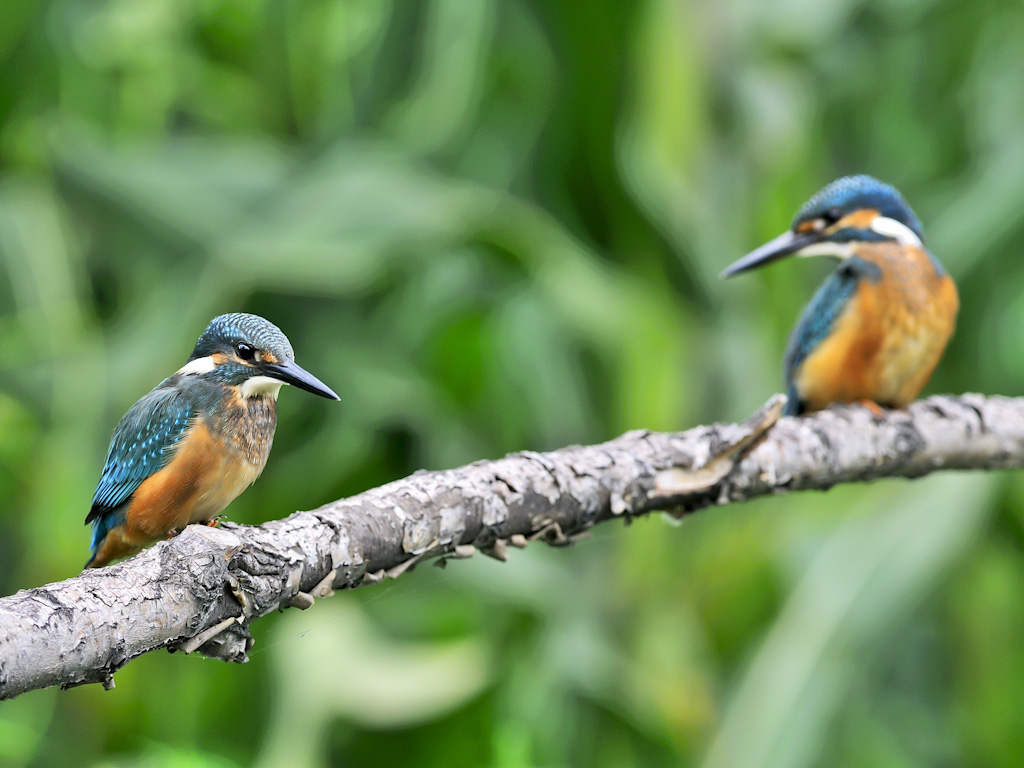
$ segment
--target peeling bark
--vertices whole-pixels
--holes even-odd
[[[827,488],[841,482],[863,482],[885,477],[917,477],[938,469],[1024,468],[1024,399],[972,395],[934,397],[879,417],[860,406],[842,406],[800,418],[778,418],[785,398],[777,396],[751,418],[739,424],[702,426],[680,433],[631,432],[602,445],[566,448],[548,453],[523,452],[446,471],[422,472],[353,497],[261,525],[190,526],[173,541],[160,543],[128,561],[0,599],[0,700],[43,687],[100,683],[112,689],[114,672],[133,658],[160,647],[244,663],[253,642],[248,627],[258,617],[286,607],[310,608],[317,596],[397,577],[427,557],[464,558],[479,552],[504,561],[510,549],[539,539],[554,546],[570,544],[598,522],[661,510],[677,515],[774,493]]]

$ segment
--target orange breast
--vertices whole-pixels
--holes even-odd
[[[866,246],[857,254],[881,267],[882,277],[876,282],[864,278],[831,333],[804,361],[795,377],[796,388],[810,410],[822,409],[831,403],[871,400],[882,405],[903,407],[916,398],[929,379],[953,331],[958,305],[957,290],[948,275],[937,275],[927,255],[920,251],[886,243]]]
[[[167,466],[144,481],[135,492],[128,508],[125,535],[128,539],[142,544],[164,537],[169,531],[179,530],[192,523],[210,520],[223,509],[258,477],[263,467],[263,461],[257,464],[212,434],[204,422],[200,420],[179,444],[171,461]]]

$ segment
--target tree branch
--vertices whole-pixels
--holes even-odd
[[[523,452],[446,471],[422,472],[359,495],[258,526],[224,524],[220,529],[192,526],[174,540],[158,544],[126,562],[0,599],[0,700],[39,688],[97,682],[112,689],[114,672],[134,657],[161,647],[244,663],[252,643],[248,624],[265,613],[288,607],[308,608],[317,597],[395,577],[427,557],[462,558],[480,552],[504,561],[510,545],[520,547],[539,539],[553,545],[569,544],[598,522],[663,510],[679,515],[704,507],[732,503],[766,495],[890,477],[917,477],[938,469],[1024,468],[1024,399],[971,395],[934,397],[877,417],[861,406],[843,406],[800,418],[778,418],[785,399],[777,395],[750,419],[739,424],[703,426],[679,433],[631,432],[604,444],[543,453]]]

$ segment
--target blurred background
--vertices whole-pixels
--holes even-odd
[[[526,0],[5,0],[0,11],[0,594],[75,575],[88,554],[85,518],[114,423],[133,401],[181,365],[210,317],[226,311],[258,312],[288,333],[301,363],[343,395],[340,405],[285,390],[274,452],[260,481],[226,511],[231,520],[258,524],[424,469],[442,469],[514,451],[602,441],[634,428],[670,430],[747,416],[780,386],[786,334],[830,265],[795,260],[725,283],[716,276],[727,263],[786,228],[799,205],[839,174],[868,172],[899,187],[923,221],[929,245],[959,282],[963,306],[956,336],[927,392],[1021,393],[1024,272],[1017,267],[1024,228],[1024,10],[1019,3],[936,0],[533,2]],[[698,514],[678,526],[655,516],[626,528],[609,523],[573,549],[514,551],[508,564],[475,557],[258,621],[250,664],[239,666],[153,652],[116,674],[117,690],[38,691],[0,705],[0,766],[555,766],[1020,766],[1024,761],[1024,486],[1019,474],[957,473],[783,497]]]

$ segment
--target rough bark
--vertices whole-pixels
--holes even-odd
[[[358,495],[257,526],[226,524],[217,529],[192,526],[172,541],[160,543],[126,562],[0,599],[0,700],[39,688],[96,682],[113,688],[113,673],[134,657],[161,647],[244,663],[253,642],[248,627],[254,619],[284,607],[308,608],[317,597],[395,577],[427,557],[463,558],[478,551],[504,561],[510,546],[521,547],[538,539],[553,545],[569,544],[598,522],[663,510],[679,515],[707,506],[728,504],[765,495],[889,477],[917,477],[938,469],[1024,468],[1024,398],[937,396],[879,416],[860,406],[843,406],[800,418],[778,418],[785,398],[776,396],[751,418],[739,424],[702,426],[680,433],[631,432],[604,444],[543,453],[523,452],[446,471],[420,473]]]

